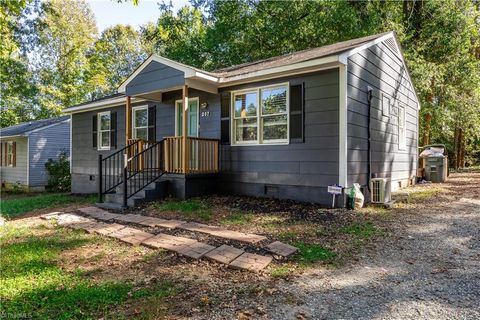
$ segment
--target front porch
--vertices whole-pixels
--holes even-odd
[[[183,85],[181,89],[181,100],[177,100],[170,106],[175,109],[175,136],[162,136],[157,140],[157,125],[164,125],[162,118],[157,118],[155,112],[151,112],[147,107],[132,106],[132,96],[126,95],[125,112],[125,147],[106,157],[99,155],[98,164],[98,192],[99,202],[114,203],[123,207],[135,206],[143,202],[171,196],[175,198],[184,199],[214,192],[217,174],[219,170],[219,139],[199,137],[199,99],[194,103],[189,102],[189,85]],[[176,88],[167,88],[148,94],[149,101],[156,98],[164,104],[162,98],[173,92],[178,96],[180,90]],[[192,113],[192,106],[196,113]]]

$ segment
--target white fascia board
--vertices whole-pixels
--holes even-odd
[[[348,62],[348,58],[353,55],[370,47],[378,44],[390,38],[393,38],[397,47],[399,53],[400,53],[399,57],[402,63],[405,67],[406,73],[408,79],[411,84],[417,103],[418,109],[420,109],[420,101],[417,93],[412,81],[403,53],[403,51],[396,35],[393,31],[392,31],[387,34],[383,36],[369,42],[363,45],[345,52],[340,55],[339,58],[340,62],[347,66]]]
[[[122,105],[126,103],[126,98],[125,96],[123,97],[116,98],[114,99],[110,99],[102,101],[94,102],[80,106],[76,107],[68,108],[65,109],[61,111],[68,114],[80,113],[81,112],[96,110],[111,107],[118,106]],[[145,101],[145,99],[133,98],[132,96],[132,103],[135,102],[140,102]]]
[[[245,80],[247,79],[260,77],[282,73],[294,72],[295,70],[307,68],[314,68],[325,64],[338,62],[339,60],[337,55],[333,55],[327,57],[316,59],[306,61],[277,67],[260,70],[235,76],[224,78],[220,78],[219,82],[223,85],[224,84],[231,84],[229,83]]]

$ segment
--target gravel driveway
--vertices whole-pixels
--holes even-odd
[[[396,209],[389,222],[392,231],[387,237],[365,250],[350,264],[334,270],[314,271],[283,287],[284,292],[294,295],[297,299],[297,305],[271,302],[268,314],[273,319],[480,319],[480,173],[454,174],[444,186],[448,192],[428,200],[429,206],[424,203],[400,209]]]

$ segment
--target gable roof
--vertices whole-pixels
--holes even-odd
[[[253,62],[233,66],[216,70],[211,73],[219,77],[226,78],[242,74],[244,74],[260,70],[287,65],[338,54],[360,46],[371,41],[392,33],[390,32],[384,32],[386,33],[377,34],[365,37],[354,39],[320,47],[298,51]]]
[[[36,121],[28,122],[21,123],[16,125],[0,129],[0,137],[4,138],[5,137],[16,136],[27,135],[33,131],[44,129],[52,125],[58,124],[62,122],[69,121],[71,117],[67,115],[60,117],[40,120]]]
[[[400,53],[399,58],[406,64],[395,32],[391,31],[360,38],[348,40],[325,46],[295,52],[248,63],[241,64],[208,72],[195,67],[190,66],[153,54],[142,63],[121,85],[118,90],[119,94],[107,97],[67,108],[63,112],[81,112],[86,109],[100,108],[124,103],[125,92],[128,84],[138,75],[153,61],[161,63],[184,73],[185,84],[202,84],[207,88],[218,88],[246,82],[257,81],[261,79],[268,79],[288,74],[310,72],[347,64],[348,57],[368,47],[389,39],[393,39]],[[407,68],[407,76],[411,82],[410,76]],[[418,101],[418,94],[413,90]],[[142,97],[134,97],[140,99]]]

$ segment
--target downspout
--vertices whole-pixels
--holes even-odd
[[[367,138],[367,147],[368,153],[367,157],[368,165],[367,172],[368,176],[367,177],[367,188],[370,194],[371,190],[370,189],[370,183],[372,175],[371,154],[371,103],[373,96],[373,90],[372,88],[368,86],[367,89],[367,104],[368,108],[367,115],[367,125],[368,129]]]

